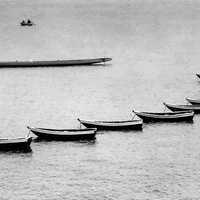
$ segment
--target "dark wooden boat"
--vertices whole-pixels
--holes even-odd
[[[71,141],[82,140],[91,140],[95,139],[95,137],[97,129],[93,128],[75,129],[56,129],[38,128],[28,127],[30,126],[26,127],[33,133],[39,137],[40,139],[51,140]]]
[[[174,105],[163,103],[167,108],[173,111],[188,111],[190,110],[195,112],[193,113],[200,113],[200,105]]]
[[[193,99],[187,98],[185,99],[190,103],[194,105],[200,105],[200,99],[195,99],[197,100]]]
[[[196,75],[199,79],[200,78],[200,74],[197,73]]]
[[[21,20],[23,21],[19,24],[22,26],[31,26],[35,24],[29,19],[27,20]]]
[[[162,112],[158,113],[152,112],[137,112],[133,111],[138,117],[142,118],[144,122],[175,122],[188,121],[192,121],[194,116],[194,112],[192,111],[186,111],[168,112]]]
[[[32,22],[26,23],[28,22],[21,22],[20,25],[23,26],[32,26],[34,24]]]
[[[16,150],[22,150],[27,151],[25,150],[30,150],[30,146],[32,139],[32,137],[28,136],[23,138],[6,139],[0,139],[0,149],[1,151]]]
[[[78,118],[77,120],[82,124],[87,127],[90,128],[97,128],[97,130],[142,130],[142,126],[143,122],[141,119],[137,120],[121,121],[90,121],[82,120]]]
[[[94,59],[88,59],[70,60],[61,60],[43,61],[14,61],[0,62],[0,67],[39,67],[46,66],[44,67],[53,66],[72,66],[85,65],[89,65],[101,63],[103,63],[113,60],[110,58],[96,58]]]

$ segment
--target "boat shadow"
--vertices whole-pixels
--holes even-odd
[[[184,128],[189,127],[193,127],[194,123],[195,125],[194,121],[184,121],[180,122],[145,122],[143,126],[145,130],[147,127],[147,129],[151,127],[153,128],[154,126],[154,128],[163,127],[186,127]]]
[[[6,154],[4,153],[9,154],[14,154],[12,153],[17,154],[23,154],[32,153],[33,152],[31,146],[30,148],[22,149],[15,149],[11,150],[13,149],[8,149],[0,150],[0,154]]]
[[[192,124],[195,122],[192,120],[190,121],[183,121],[179,122],[173,121],[175,122],[163,121],[156,121],[158,122],[152,121],[144,122],[144,125],[150,125],[148,124],[153,125],[159,124],[157,125],[168,124]]]
[[[37,137],[33,139],[34,144],[35,143],[46,142],[44,143],[53,142],[60,142],[58,143],[63,142],[63,143],[65,142],[80,143],[85,144],[83,143],[88,144],[95,144],[96,142],[96,138],[88,140],[89,139],[81,140],[59,140],[49,139],[45,139]]]
[[[99,135],[104,134],[117,132],[126,133],[132,133],[130,132],[137,133],[142,133],[143,132],[143,128],[141,129],[134,129],[136,130],[132,129],[123,129],[119,130],[121,129],[115,130],[97,130],[97,134],[96,132],[97,136],[99,133]]]
[[[32,69],[37,68],[35,69],[45,68],[43,69],[52,68],[87,68],[102,67],[108,67],[112,65],[112,64],[105,63],[107,64],[101,63],[103,64],[99,64],[83,65],[60,65],[56,66],[58,65],[42,66],[19,66],[21,65],[17,66],[1,66],[0,68],[5,69],[17,69],[15,68],[22,69]]]

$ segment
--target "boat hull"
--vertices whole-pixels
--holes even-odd
[[[181,116],[161,116],[163,117],[159,116],[148,116],[140,113],[136,113],[137,116],[143,119],[143,122],[179,122],[188,121],[192,122],[193,120],[194,114],[193,112],[189,112],[187,115]]]
[[[27,151],[31,150],[30,145],[32,141],[32,137],[30,137],[26,139],[22,139],[17,141],[12,140],[8,140],[5,142],[0,142],[0,151],[9,151],[20,150]]]
[[[138,123],[130,124],[129,125],[122,123],[119,122],[117,125],[117,123],[114,125],[108,125],[106,122],[105,124],[102,122],[98,124],[98,122],[91,122],[78,119],[82,125],[83,124],[85,127],[90,128],[97,128],[97,130],[110,130],[114,131],[121,130],[142,130],[142,126],[143,124],[141,120],[138,120]]]
[[[66,141],[70,141],[85,140],[94,140],[96,135],[96,129],[74,130],[75,131],[71,130],[69,131],[65,129],[61,130],[53,129],[33,128],[29,128],[31,131],[33,133],[41,139],[48,140]]]
[[[194,111],[195,114],[199,114],[200,112],[200,104],[199,106],[193,105],[195,106],[191,105],[174,105],[164,104],[166,107],[172,111]]]
[[[200,99],[196,100],[187,98],[185,99],[190,103],[194,105],[200,105]]]
[[[21,26],[33,26],[33,23],[20,23]]]
[[[0,62],[0,67],[40,67],[57,66],[72,66],[85,65],[89,65],[101,63],[103,63],[113,60],[110,58],[98,58],[94,59],[89,59],[71,60],[63,60],[45,61],[14,61],[4,62]]]

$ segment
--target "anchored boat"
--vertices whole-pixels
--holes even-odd
[[[79,140],[90,140],[95,139],[95,137],[97,129],[93,128],[75,129],[56,129],[40,128],[29,127],[29,125],[27,128],[41,139],[50,140],[72,141]]]
[[[190,103],[194,105],[200,105],[200,99],[194,99],[186,98],[186,100]]]
[[[173,122],[188,121],[192,121],[194,116],[194,112],[192,111],[186,111],[168,112],[162,112],[158,113],[152,112],[137,112],[133,111],[138,117],[142,118],[144,122]]]
[[[87,127],[90,128],[97,128],[97,130],[142,130],[142,126],[143,122],[141,119],[137,120],[121,121],[90,121],[82,120],[78,118],[77,120],[82,124]]]
[[[200,105],[174,105],[163,103],[167,108],[173,111],[186,111],[190,110],[195,112],[193,113],[200,113]]]
[[[87,59],[69,60],[61,60],[43,61],[14,61],[0,62],[0,67],[38,67],[47,66],[45,67],[52,66],[70,66],[87,65],[91,65],[100,63],[104,63],[113,60],[110,58],[96,58],[94,59]]]
[[[29,21],[27,22],[23,21],[19,24],[22,26],[33,26],[34,25],[33,22]]]
[[[21,138],[7,139],[9,138],[4,139],[0,139],[0,150],[2,151],[7,150],[5,151],[10,150],[30,150],[30,146],[32,139],[32,137],[28,136],[27,137]]]

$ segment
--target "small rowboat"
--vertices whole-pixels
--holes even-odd
[[[32,137],[28,136],[23,138],[6,139],[0,139],[0,149],[1,151],[16,150],[22,150],[27,151],[25,150],[30,150],[30,146],[32,139]]]
[[[173,111],[187,111],[191,110],[189,111],[194,111],[194,113],[200,113],[200,105],[174,105],[163,103],[167,108]]]
[[[77,120],[82,124],[87,127],[90,128],[97,128],[97,130],[142,130],[142,126],[143,122],[141,119],[137,120],[121,121],[90,121],[82,120],[78,118]]]
[[[97,129],[92,128],[78,129],[56,129],[38,128],[28,127],[30,126],[26,127],[33,133],[39,137],[37,138],[48,140],[53,140],[68,141],[85,140],[91,140],[95,139],[95,137]]]
[[[200,78],[200,74],[197,73],[196,75],[199,79]]]
[[[138,117],[142,118],[144,122],[173,122],[188,121],[192,121],[194,116],[194,112],[192,111],[187,111],[169,112],[156,113],[148,112],[137,112],[133,111]]]
[[[59,66],[72,66],[85,65],[89,65],[101,63],[103,63],[113,60],[110,58],[96,58],[94,59],[88,59],[70,60],[61,60],[43,61],[12,61],[0,62],[0,67],[38,67]]]
[[[188,98],[185,99],[190,103],[194,105],[200,105],[200,99],[196,99],[196,100]]]
[[[23,22],[23,21],[19,24],[22,26],[30,26],[35,25],[31,22]]]
[[[21,20],[23,21],[19,24],[22,26],[31,26],[35,24],[29,19],[27,20]]]

